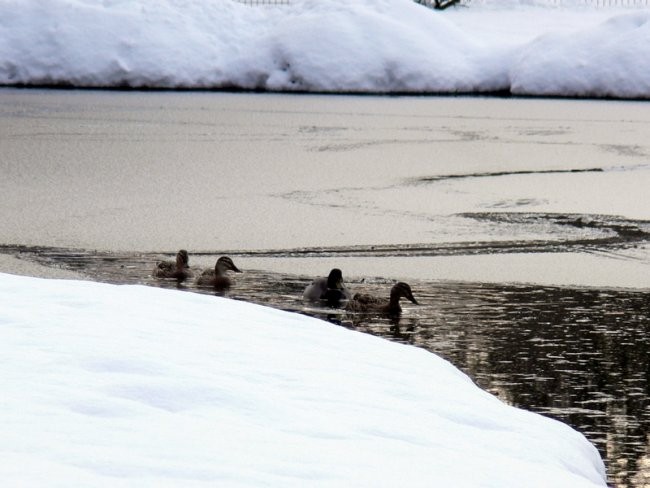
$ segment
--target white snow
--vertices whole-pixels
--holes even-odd
[[[392,92],[441,93],[508,91],[516,94],[632,98],[650,98],[650,9],[597,8],[575,5],[560,8],[544,7],[541,1],[474,2],[467,7],[436,11],[407,0],[327,0],[292,0],[288,6],[248,6],[234,1],[146,0],[0,0],[0,84],[65,84],[88,87],[230,88],[335,92]]]
[[[465,375],[434,354],[352,331],[308,317],[216,297],[138,286],[118,286],[78,281],[46,280],[0,274],[0,344],[2,396],[0,400],[0,476],[4,486],[165,487],[221,486],[460,487],[537,487],[572,488],[605,486],[604,466],[596,450],[583,436],[562,423],[506,405],[474,385]]]

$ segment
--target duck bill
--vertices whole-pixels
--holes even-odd
[[[417,305],[419,305],[419,304],[415,298],[414,299],[413,295],[411,295],[407,297],[411,302]]]
[[[231,270],[237,273],[242,273],[242,271],[233,264]]]

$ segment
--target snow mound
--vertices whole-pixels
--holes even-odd
[[[558,94],[581,97],[650,98],[650,57],[644,54],[650,45],[650,11],[614,17],[601,25],[569,34],[542,36],[524,48],[511,69],[511,91],[516,94],[537,95],[554,95]]]
[[[350,331],[312,318],[216,297],[137,286],[117,286],[77,281],[45,280],[0,274],[0,345],[3,391],[0,414],[3,421],[1,477],[5,486],[329,486],[580,487],[605,486],[603,464],[595,448],[580,434],[560,422],[508,406],[475,386],[466,376],[435,354]]]
[[[648,10],[618,17],[620,10],[610,12],[611,20],[595,27],[592,14],[581,16],[567,10],[565,14],[577,23],[570,33],[552,28],[559,16],[558,10],[514,2],[509,11],[489,5],[474,5],[446,15],[407,0],[345,1],[292,0],[291,5],[254,7],[232,1],[206,2],[179,0],[104,0],[12,0],[0,2],[0,85],[64,85],[87,87],[178,88],[232,88],[289,91],[387,93],[455,93],[507,91],[523,95],[600,96],[650,98],[650,61],[643,54],[649,45]],[[535,41],[521,31],[532,27],[544,35]]]

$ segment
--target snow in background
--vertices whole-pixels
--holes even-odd
[[[2,357],[0,416],[2,423],[0,475],[5,486],[163,487],[226,486],[371,486],[536,487],[573,488],[606,486],[603,463],[595,449],[583,436],[562,423],[506,405],[474,385],[465,375],[434,354],[352,331],[311,318],[236,301],[190,293],[137,286],[119,286],[76,281],[48,280],[0,274],[0,353]]]
[[[488,92],[500,90],[526,95],[595,96],[650,98],[650,9],[595,8],[564,1],[562,8],[542,6],[540,1],[473,2],[470,6],[437,12],[408,0],[327,0],[292,0],[289,5],[251,7],[231,0],[196,1],[182,0],[0,0],[0,84],[59,84],[89,87],[234,88],[292,91],[355,92]]]

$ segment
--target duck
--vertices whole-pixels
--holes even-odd
[[[335,306],[342,301],[348,300],[352,297],[350,291],[345,287],[341,270],[337,268],[333,268],[330,272],[327,278],[322,277],[316,279],[304,289],[303,300],[315,301],[326,300],[328,305]]]
[[[230,257],[226,256],[221,256],[216,263],[214,269],[205,270],[198,278],[196,282],[197,286],[212,287],[219,290],[224,290],[230,288],[233,283],[226,273],[228,271],[233,271],[238,273],[242,272],[234,263]]]
[[[371,295],[358,293],[353,296],[346,306],[347,311],[361,313],[380,313],[390,315],[400,315],[402,311],[399,301],[403,297],[415,304],[419,304],[413,295],[410,287],[407,283],[399,282],[392,287],[389,300]]]
[[[193,274],[189,268],[189,256],[187,251],[181,248],[176,255],[176,261],[161,261],[156,263],[153,272],[153,277],[164,279],[175,279],[180,283],[184,281]]]

